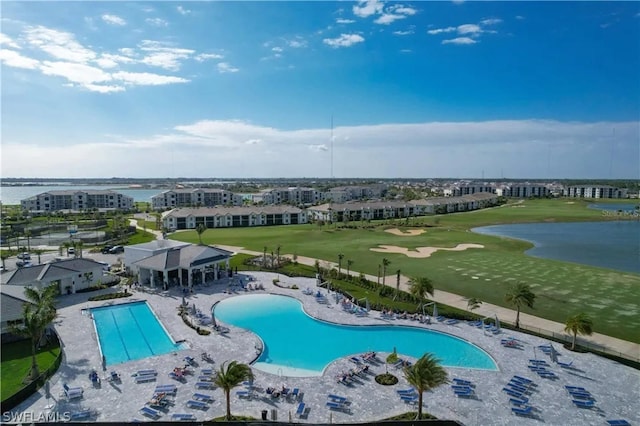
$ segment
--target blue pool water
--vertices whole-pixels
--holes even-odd
[[[276,373],[282,371],[290,375],[320,375],[326,366],[336,359],[369,351],[392,352],[395,346],[397,353],[419,358],[426,352],[431,352],[439,358],[444,366],[496,370],[497,366],[491,357],[478,347],[458,338],[446,334],[415,327],[401,326],[356,326],[338,325],[316,320],[304,313],[301,302],[291,297],[263,294],[256,294],[229,298],[217,304],[214,313],[216,318],[232,325],[250,330],[255,333],[263,340],[264,350],[254,366],[260,369]]]
[[[137,302],[114,306],[95,308],[90,310],[94,320],[102,353],[106,360],[106,365],[111,365],[163,354],[182,349],[181,345],[175,343],[167,333],[146,302]]]

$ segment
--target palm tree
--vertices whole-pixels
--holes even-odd
[[[6,269],[5,264],[5,260],[9,258],[12,254],[11,250],[3,250],[1,251],[0,252],[0,257],[2,264],[3,269]]]
[[[440,365],[440,361],[433,355],[429,353],[425,353],[414,365],[404,369],[404,375],[406,379],[416,390],[418,394],[418,410],[417,419],[421,419],[422,415],[423,397],[423,393],[448,382],[447,371]]]
[[[342,259],[343,261],[344,255],[345,254],[339,253],[338,256],[338,277],[336,278],[340,279],[341,273]]]
[[[84,244],[82,240],[78,240],[80,241],[74,242],[74,244],[76,255],[77,257],[78,255],[81,259],[83,257],[82,252],[82,251]]]
[[[467,301],[467,308],[471,311],[472,311],[480,307],[480,306],[483,302],[480,299],[471,297]]]
[[[281,267],[280,266],[280,259],[281,245],[278,245],[276,249],[276,256],[277,268]]]
[[[201,223],[202,224],[198,224],[196,228],[196,231],[198,235],[199,240],[199,244],[202,245],[202,235],[206,230],[207,229],[205,225]]]
[[[425,277],[411,277],[408,282],[410,290],[410,294],[419,299],[423,303],[427,299],[427,295],[433,296],[435,290],[432,282],[429,278]]]
[[[248,365],[234,361],[227,361],[222,364],[214,381],[216,385],[223,389],[226,399],[226,419],[231,421],[230,398],[230,393],[232,389],[242,384],[242,382],[247,380],[251,381],[255,378],[250,368]]]
[[[41,255],[46,251],[42,249],[33,249],[32,252],[38,256],[38,264],[41,264]]]
[[[268,247],[264,246],[263,251],[263,267],[267,268],[266,267],[267,263],[266,257],[267,253],[267,248]]]
[[[24,234],[27,239],[27,245],[28,251],[31,251],[30,240],[32,234],[31,230],[27,229]]]
[[[568,318],[565,324],[564,332],[569,332],[573,334],[573,338],[571,350],[575,350],[576,340],[578,334],[585,335],[591,335],[593,332],[593,321],[587,314],[583,313],[579,313]]]
[[[23,305],[23,311],[22,324],[11,326],[11,332],[31,339],[32,359],[32,363],[30,375],[31,380],[35,380],[39,375],[38,367],[36,359],[37,347],[46,329],[56,316],[55,301],[55,296],[57,289],[56,285],[52,285],[39,290],[29,287],[25,287],[25,295],[30,302]]]
[[[382,276],[382,281],[383,285],[386,285],[385,282],[387,268],[390,264],[391,263],[388,259],[384,258],[383,257],[382,263],[382,267],[383,271]]]
[[[354,261],[350,259],[348,259],[347,262],[347,273],[348,279],[350,276],[350,267],[353,265]]]
[[[532,292],[528,284],[520,282],[511,287],[505,296],[505,301],[515,307],[517,311],[515,326],[517,328],[519,328],[519,317],[521,308],[525,306],[533,308],[534,303],[536,295]]]

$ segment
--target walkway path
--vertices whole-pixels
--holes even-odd
[[[596,347],[602,351],[636,361],[640,361],[640,345],[638,344],[598,333],[594,333],[590,336],[579,336],[578,341],[587,345]],[[567,335],[564,331],[564,324],[559,323],[521,312],[520,317],[521,328],[562,339]],[[501,321],[510,323],[515,322],[516,311],[489,303],[483,302],[479,308],[474,310],[474,314],[490,317],[498,316]],[[460,295],[440,290],[436,290],[431,300],[463,310],[467,310],[467,299]],[[240,253],[255,255],[262,255],[262,252],[246,250],[242,247],[217,245],[221,248]],[[299,263],[311,266],[315,266],[316,259],[298,255],[296,259]],[[400,289],[409,292],[409,277],[401,275]],[[337,268],[337,263],[318,259],[322,268]],[[396,274],[385,277],[385,281],[388,286],[395,287]],[[379,280],[377,276],[365,274],[366,279],[375,282]],[[357,277],[361,273],[353,270],[348,274]],[[282,257],[293,258],[292,254],[286,254]],[[344,267],[342,271],[346,274]]]

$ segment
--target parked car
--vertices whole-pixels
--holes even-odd
[[[68,256],[75,255],[75,249],[72,247],[71,247],[67,249],[67,252]]]
[[[30,260],[31,258],[29,253],[27,252],[22,252],[24,253],[19,253],[17,256],[18,259],[26,260]]]
[[[113,246],[109,251],[110,255],[111,254],[123,253],[124,251],[124,247],[122,246]]]
[[[7,271],[7,270],[4,266],[0,266],[0,272],[2,272],[2,273]]]
[[[99,262],[102,266],[103,271],[108,272],[110,271],[111,267],[107,262],[97,261],[98,264]]]
[[[111,249],[114,247],[111,245],[106,245],[102,248],[101,253],[104,254],[109,254]]]
[[[22,268],[23,267],[31,267],[32,265],[33,264],[29,261],[25,261],[27,260],[23,261],[17,261],[16,263],[16,267]]]

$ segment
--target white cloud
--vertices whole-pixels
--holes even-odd
[[[388,13],[384,13],[376,19],[375,18],[374,23],[384,25],[388,25],[398,20],[405,19],[406,17],[405,15],[393,14]]]
[[[202,53],[195,56],[194,57],[195,60],[199,62],[203,62],[209,60],[223,59],[223,55],[211,53]]]
[[[520,15],[516,15],[515,18],[515,19],[520,20],[524,20],[525,18],[525,17]]]
[[[122,86],[104,85],[102,85],[90,84],[86,84],[82,86],[93,92],[95,92],[104,94],[120,92],[127,90]]]
[[[136,56],[136,51],[132,48],[120,48],[118,51],[122,53],[124,55],[131,57]]]
[[[169,25],[167,21],[163,19],[159,18],[146,18],[145,21],[146,22],[151,25],[158,27],[166,27]]]
[[[149,85],[153,86],[180,83],[186,83],[190,81],[180,77],[159,75],[151,73],[127,72],[119,72],[112,74],[114,79],[122,81],[128,84],[137,85]]]
[[[305,40],[301,37],[298,36],[293,39],[287,40],[286,41],[287,45],[292,48],[303,48],[307,46],[307,41]]]
[[[426,32],[431,35],[437,35],[437,34],[453,32],[456,30],[456,27],[448,27],[444,28],[441,28],[429,30]]]
[[[408,15],[408,16],[412,16],[416,14],[417,10],[411,7],[400,5],[395,5],[389,8],[394,12],[394,13]]]
[[[135,62],[135,60],[127,56],[112,54],[104,53],[98,58],[93,61],[97,64],[102,68],[115,68],[122,64],[130,64]]]
[[[271,50],[275,52],[281,52],[284,50],[280,47],[273,47]]]
[[[82,85],[105,82],[112,80],[111,75],[99,68],[90,66],[85,64],[58,61],[54,62],[50,61],[44,61],[40,68],[42,72],[46,75],[58,76],[66,78],[68,81]]]
[[[456,37],[458,38],[444,40],[443,39],[442,44],[451,44],[464,45],[468,45],[477,43],[477,41],[471,38],[467,37]]]
[[[482,29],[478,25],[474,24],[465,24],[457,26],[457,30],[458,34],[464,35],[465,34],[477,34],[482,33]]]
[[[410,49],[401,49],[400,52],[403,53],[412,53],[412,50]]]
[[[493,25],[498,24],[502,22],[502,19],[494,18],[488,18],[490,19],[485,19],[479,22],[483,25]]]
[[[360,43],[366,41],[361,35],[357,34],[346,34],[342,33],[339,37],[331,39],[332,38],[327,38],[323,39],[323,43],[324,43],[334,48],[345,47],[349,47],[355,44]]]
[[[126,25],[126,21],[122,18],[116,15],[108,14],[103,14],[101,17],[104,22],[110,25],[120,26],[124,26]]]
[[[24,56],[19,53],[12,50],[4,49],[0,49],[0,60],[4,65],[16,68],[31,69],[37,69],[39,66],[39,61]]]
[[[360,0],[357,5],[354,5],[352,9],[354,14],[359,17],[364,18],[368,17],[372,15],[382,13],[384,5],[381,1],[377,0]]]
[[[24,31],[27,42],[32,46],[38,48],[59,60],[83,63],[88,62],[96,57],[96,52],[86,48],[76,41],[74,35],[70,33],[40,26],[37,27],[29,27]]]
[[[231,64],[224,62],[222,62],[217,64],[217,68],[219,73],[235,73],[239,71],[239,68],[234,67],[230,65]]]
[[[5,47],[10,47],[10,48],[19,50],[21,47],[9,37],[6,35],[2,33],[0,33],[0,46]]]
[[[408,30],[404,31],[394,31],[393,34],[395,35],[402,36],[414,34],[414,31],[412,30]]]
[[[337,18],[336,21],[336,23],[341,24],[350,24],[355,22],[355,20],[342,18]]]
[[[160,67],[172,71],[176,71],[180,69],[182,60],[190,58],[189,57],[196,52],[192,49],[176,48],[166,43],[144,39],[140,45],[141,50],[149,53],[139,61],[150,66]]]
[[[182,15],[187,15],[191,13],[191,10],[187,9],[186,9],[182,6],[180,5],[176,7],[176,10]]]

